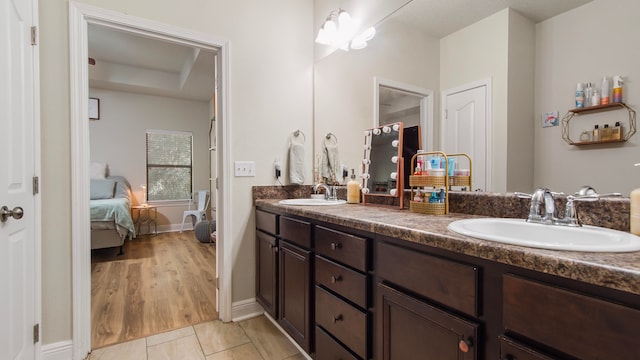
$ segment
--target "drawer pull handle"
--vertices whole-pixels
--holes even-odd
[[[342,321],[343,319],[342,315],[337,315],[339,316],[334,316],[332,317],[333,323],[337,323],[338,321]]]
[[[341,244],[340,243],[336,243],[332,242],[331,245],[331,249],[334,250],[341,248]]]
[[[473,344],[471,340],[472,339],[464,339],[459,341],[459,350],[463,352],[464,353],[468,353]]]
[[[338,276],[331,276],[331,283],[335,283],[340,281],[342,280],[342,276],[340,275],[336,275]]]

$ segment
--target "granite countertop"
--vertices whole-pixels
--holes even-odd
[[[279,204],[277,199],[263,199],[255,198],[255,205],[267,210],[272,210],[287,214],[303,216],[325,222],[370,232],[451,251],[501,263],[576,280],[636,294],[640,294],[640,252],[622,253],[597,253],[545,250],[481,240],[454,233],[446,228],[451,221],[478,216],[460,213],[451,213],[443,216],[425,215],[386,206],[351,204],[336,206],[295,206]]]

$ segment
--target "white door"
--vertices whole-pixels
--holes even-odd
[[[465,153],[471,156],[472,162],[472,174],[473,190],[478,189],[489,191],[490,187],[489,149],[488,145],[489,126],[487,110],[488,91],[487,86],[483,84],[478,86],[464,87],[460,90],[455,90],[443,93],[442,149],[446,153]],[[459,167],[464,167],[462,160]]]
[[[0,320],[0,357],[4,359],[35,359],[34,328],[36,319],[35,228],[35,198],[33,194],[35,110],[34,85],[35,46],[31,46],[31,27],[33,23],[34,2],[30,0],[4,0],[0,6],[0,47],[2,51],[0,58],[1,82],[0,105],[0,203],[5,216],[0,216]],[[21,208],[23,213],[22,218],[17,214]]]

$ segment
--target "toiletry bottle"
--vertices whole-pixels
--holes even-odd
[[[600,132],[599,125],[596,124],[594,127],[592,134],[592,140],[595,141],[600,141]]]
[[[608,124],[604,124],[604,128],[600,130],[600,140],[610,140],[611,129],[610,129]]]
[[[589,82],[586,86],[585,88],[584,95],[584,101],[585,107],[594,105],[591,103],[593,95],[593,84]]]
[[[610,90],[611,92],[609,79],[605,76],[602,81],[601,93],[600,104],[602,105],[609,104],[610,102]]]
[[[583,85],[582,83],[577,83],[577,87],[575,97],[575,104],[576,108],[583,108],[584,106],[584,95],[585,97]]]
[[[591,106],[596,106],[600,104],[600,95],[598,90],[596,89],[593,90],[593,95],[591,101]]]
[[[630,197],[630,232],[635,235],[640,235],[640,187],[631,192]],[[640,166],[640,163],[636,163],[635,166]]]
[[[612,135],[614,139],[618,140],[622,139],[623,129],[621,124],[619,121],[615,123],[615,126],[612,132],[613,132],[613,135]]]
[[[354,203],[359,203],[360,199],[359,200],[360,194],[360,185],[356,179],[355,171],[356,170],[352,169],[351,179],[347,184],[347,203],[353,204]]]
[[[617,75],[613,77],[613,83],[612,98],[613,96],[612,102],[615,103],[620,103],[623,101],[622,98],[623,91],[622,90],[623,81],[621,76]]]

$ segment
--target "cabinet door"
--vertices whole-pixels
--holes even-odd
[[[376,330],[377,336],[376,360],[469,360],[477,358],[477,331],[478,325],[443,311],[382,284],[378,284],[377,291],[376,315],[377,321]]]
[[[280,290],[279,323],[287,332],[307,353],[311,353],[310,345],[311,343],[310,339],[312,328],[312,319],[310,318],[311,300],[311,279],[310,275],[311,265],[311,255],[310,251],[300,248],[283,240],[280,240],[279,258]]]
[[[262,305],[266,312],[270,314],[272,317],[277,318],[277,290],[278,292],[277,253],[278,250],[276,237],[272,236],[261,231],[256,231],[256,299],[258,303]]]

